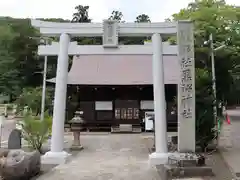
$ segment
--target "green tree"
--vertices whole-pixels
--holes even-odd
[[[39,115],[41,108],[42,89],[41,87],[38,87],[34,88],[24,88],[22,94],[17,98],[16,103],[18,106],[20,111],[24,109],[25,106],[28,106],[31,110],[35,116]],[[46,89],[45,107],[47,110],[51,105],[52,101],[50,100],[52,99],[51,96],[53,92],[53,90],[48,88],[49,89]]]
[[[40,84],[43,77],[35,76],[35,72],[39,71],[41,62],[39,61],[36,53],[38,41],[28,38],[31,37],[39,36],[38,31],[31,26],[29,19],[15,19],[7,17],[2,17],[0,20],[0,31],[2,30],[0,37],[0,65],[1,63],[0,71],[1,75],[0,79],[1,93],[7,94],[11,96],[11,100],[18,96],[22,88],[28,86],[35,86]]]
[[[214,48],[226,43],[227,47],[219,52],[215,52],[215,61],[217,92],[217,100],[229,100],[231,97],[230,93],[233,89],[233,70],[240,62],[237,60],[240,59],[239,46],[239,31],[238,31],[240,16],[240,8],[238,7],[228,5],[222,0],[195,0],[194,2],[189,4],[187,8],[181,9],[179,13],[174,14],[168,21],[175,21],[188,19],[193,21],[195,28],[194,34],[195,38],[195,48],[196,82],[196,132],[197,144],[201,146],[204,149],[214,136],[212,129],[213,129],[215,122],[213,115],[213,103],[211,73],[210,47],[204,45],[204,42],[208,40],[210,34],[213,34],[214,40]],[[170,40],[173,42],[176,40],[174,37]]]
[[[88,6],[79,5],[74,8],[78,11],[77,12],[73,14],[73,18],[74,17],[72,21],[73,22],[85,23],[89,23],[91,22],[91,18],[90,20],[88,12],[89,10],[89,6]],[[102,44],[102,41],[101,37],[77,37],[72,39],[75,41],[77,41],[79,45],[97,45]]]
[[[21,84],[18,80],[19,71],[16,67],[16,60],[14,57],[12,51],[11,53],[11,48],[13,44],[13,40],[17,34],[15,34],[11,28],[12,27],[6,26],[5,22],[1,21],[0,22],[0,75],[1,73],[0,80],[0,94],[3,94],[12,95],[16,93],[21,89],[18,86]]]
[[[79,5],[75,7],[75,10],[78,11],[74,13],[73,16],[72,22],[76,22],[87,23],[91,22],[91,19],[89,19],[88,10],[89,12],[89,6],[88,6]]]
[[[213,130],[215,123],[213,119],[213,110],[212,106],[213,98],[211,84],[211,75],[208,71],[207,69],[201,69],[197,68],[195,72],[196,72],[195,86],[196,90],[196,120],[197,118],[196,125],[196,144],[198,145],[204,150],[212,140],[214,137],[215,133]]]
[[[112,11],[111,16],[110,15],[109,20],[115,20],[119,22],[124,22],[122,21],[123,15],[123,13],[119,11]]]
[[[150,17],[149,16],[145,14],[142,14],[136,17],[136,21],[134,21],[138,23],[143,22],[151,22]]]
[[[14,37],[12,45],[9,50],[13,53],[13,56],[16,60],[16,67],[19,72],[19,81],[21,81],[22,86],[20,87],[33,86],[37,86],[42,83],[42,77],[40,76],[36,76],[35,72],[41,71],[40,66],[41,63],[38,59],[37,51],[38,41],[35,39],[31,39],[31,37],[39,37],[39,34],[37,30],[31,26],[31,23],[29,19],[12,19],[8,21],[9,22],[12,29],[12,30],[18,35]]]
[[[240,53],[239,49],[240,41],[239,29],[240,15],[240,8],[235,6],[231,6],[227,4],[222,0],[197,0],[194,2],[189,4],[187,8],[182,9],[179,13],[174,14],[171,20],[184,20],[189,19],[194,22],[195,30],[195,63],[197,68],[206,68],[209,72],[211,71],[210,52],[210,48],[204,45],[204,41],[208,40],[210,34],[213,34],[215,47],[214,48],[219,46],[224,43],[228,46],[220,52],[215,53],[217,88],[217,95],[218,99],[227,100],[229,97],[229,91],[232,89],[233,79],[231,72],[239,63]]]

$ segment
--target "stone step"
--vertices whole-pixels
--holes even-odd
[[[142,131],[141,127],[133,127],[132,130],[132,132],[137,133],[141,133]]]
[[[111,129],[111,133],[116,133],[120,132],[119,126],[112,126]]]
[[[163,178],[170,180],[177,179],[184,179],[196,177],[207,177],[214,176],[214,174],[211,167],[207,166],[202,166],[184,167],[180,167],[169,165],[165,165],[163,166],[157,166],[157,169],[160,174],[162,174]]]
[[[118,126],[112,126],[111,128],[111,132],[114,133],[122,133],[127,132],[125,133],[129,132],[127,133],[131,132],[136,133],[141,133],[142,131],[141,127],[139,126],[134,126],[131,124],[121,124]]]
[[[120,132],[132,132],[133,131],[132,124],[120,124],[119,126]]]

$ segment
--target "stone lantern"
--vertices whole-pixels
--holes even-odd
[[[80,133],[83,127],[82,127],[85,121],[84,122],[83,115],[83,111],[77,111],[76,110],[75,115],[72,120],[69,121],[70,127],[70,129],[73,133],[73,139],[74,137],[73,143],[71,148],[74,149],[79,150],[83,149],[83,148],[80,142]]]

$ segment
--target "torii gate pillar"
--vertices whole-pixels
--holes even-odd
[[[55,90],[54,102],[53,117],[52,128],[51,147],[50,151],[46,153],[43,157],[43,161],[46,161],[43,163],[54,164],[58,164],[65,163],[69,155],[67,152],[63,151],[64,145],[64,126],[65,122],[66,100],[67,86],[68,64],[68,50],[70,41],[70,37],[68,34],[64,33],[60,35],[60,46],[58,58],[57,68],[57,72]]]
[[[160,35],[161,34],[154,34],[152,37],[152,42],[153,54],[152,58],[153,72],[153,81],[154,87],[153,85],[154,93],[154,103],[155,125],[155,152],[149,155],[150,164],[160,164],[164,163],[165,159],[167,159],[167,152],[168,154],[167,145],[167,138],[166,109],[166,105],[165,92],[163,60],[162,47],[162,39]]]

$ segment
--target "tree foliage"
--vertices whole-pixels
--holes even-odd
[[[195,86],[196,90],[196,137],[197,145],[198,145],[204,150],[210,142],[211,142],[215,135],[215,131],[213,131],[214,126],[215,124],[213,114],[213,110],[212,101],[213,103],[212,87],[211,76],[209,72],[205,69],[201,69],[197,68],[195,72],[196,72]]]
[[[194,2],[189,4],[187,8],[181,9],[179,13],[173,14],[172,18],[168,19],[167,21],[189,20],[193,21],[195,29],[194,33],[195,39],[195,55],[196,77],[196,135],[198,144],[204,149],[214,136],[212,131],[214,127],[215,121],[213,117],[213,100],[211,74],[212,66],[211,68],[210,49],[209,45],[204,45],[209,39],[209,35],[213,34],[214,49],[225,43],[226,47],[220,51],[215,52],[216,86],[217,84],[217,100],[220,101],[220,100],[230,102],[232,99],[234,93],[229,93],[235,91],[234,82],[236,82],[233,75],[236,68],[240,63],[239,39],[240,35],[238,30],[240,18],[240,8],[238,7],[228,5],[222,0],[195,0]],[[176,39],[172,38],[173,42]],[[236,93],[234,98],[236,100]]]
[[[12,97],[16,97],[20,92],[23,87],[28,86],[32,86],[36,85],[40,81],[39,77],[34,76],[34,72],[38,71],[39,63],[38,59],[36,55],[37,46],[37,42],[29,37],[34,37],[38,35],[38,32],[30,25],[30,21],[27,19],[14,19],[5,17],[0,19],[0,75],[1,73],[0,82],[0,93],[5,94],[11,95]]]
[[[88,10],[89,12],[89,6],[85,6],[79,5],[75,7],[76,12],[73,14],[73,17],[72,22],[76,22],[87,23],[91,22],[91,19],[89,19]]]
[[[73,14],[73,18],[71,22],[86,23],[90,23],[91,21],[91,19],[89,17],[89,6],[87,6],[79,5],[75,7],[76,12]],[[78,42],[79,45],[89,45],[93,44],[98,45],[102,44],[102,39],[99,37],[75,37],[77,38],[73,38],[73,40]]]
[[[1,73],[0,80],[0,94],[8,94],[19,90],[18,84],[19,85],[20,85],[18,81],[16,81],[17,78],[19,74],[19,70],[14,66],[15,62],[15,58],[13,56],[13,52],[12,52],[9,50],[11,47],[13,43],[13,39],[15,38],[16,34],[14,34],[11,28],[7,26],[0,26],[0,40],[1,38],[0,45],[0,75]]]
[[[17,106],[18,104],[19,110],[23,110],[25,106],[28,106],[32,112],[36,115],[38,115],[40,114],[41,106],[42,93],[42,89],[41,87],[37,87],[35,88],[24,88],[22,94],[17,98],[16,102]],[[49,106],[50,107],[52,102],[51,99],[51,95],[53,91],[52,89],[46,89],[45,103],[45,107],[47,110]]]
[[[239,7],[227,5],[224,0],[197,0],[194,2],[189,4],[187,8],[180,10],[180,12],[173,15],[172,20],[184,20],[188,19],[194,21],[195,33],[195,63],[197,68],[206,68],[211,72],[211,64],[209,56],[210,50],[209,46],[204,46],[204,42],[209,40],[209,34],[213,34],[214,44],[214,48],[218,47],[222,44],[226,44],[228,46],[219,52],[215,53],[216,68],[217,90],[217,95],[218,99],[227,100],[229,97],[229,91],[231,90],[234,78],[233,77],[232,70],[236,68],[240,63],[239,56],[240,58],[240,36],[239,32],[240,20],[240,9]]]
[[[142,14],[136,17],[136,21],[134,21],[138,23],[145,22],[151,22],[150,17],[149,16],[145,14]]]
[[[123,13],[119,11],[112,11],[111,16],[110,14],[109,20],[115,20],[119,22],[125,22],[121,19],[123,19]]]

